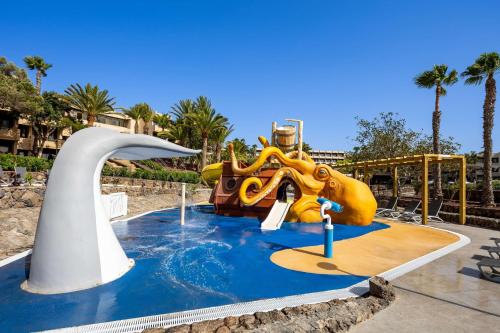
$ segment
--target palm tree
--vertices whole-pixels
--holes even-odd
[[[171,123],[171,119],[170,115],[166,114],[155,114],[155,115],[153,118],[153,122],[163,130],[161,131],[165,131],[165,128]]]
[[[221,161],[222,153],[222,148],[226,139],[234,130],[234,129],[233,125],[230,125],[224,124],[224,126],[218,129],[213,132],[213,139],[215,142],[216,162],[220,162]]]
[[[492,135],[492,131],[494,123],[494,111],[496,99],[496,83],[494,75],[500,71],[500,55],[495,52],[481,54],[475,61],[476,62],[469,67],[460,75],[466,79],[464,84],[471,85],[480,85],[485,78],[485,98],[483,106],[483,143],[484,153],[483,157],[484,161],[483,168],[484,175],[482,189],[482,204],[486,206],[495,206],[492,182],[492,152],[493,148]]]
[[[192,121],[195,128],[200,133],[202,141],[202,153],[201,170],[205,167],[207,163],[208,143],[208,138],[212,131],[217,130],[222,127],[228,120],[218,113],[212,108],[210,100],[203,96],[197,98],[195,105],[195,112],[189,115],[189,117]]]
[[[45,62],[45,61],[42,57],[38,56],[28,56],[24,58],[24,61],[28,69],[32,70],[36,70],[36,88],[39,95],[41,92],[41,78],[47,76],[46,71],[52,67],[52,65]]]
[[[122,109],[124,114],[128,116],[130,118],[134,120],[134,133],[137,134],[139,133],[139,121],[141,118],[140,106],[141,105],[137,104],[128,109],[124,108]]]
[[[140,105],[140,109],[141,119],[142,119],[144,123],[143,132],[144,134],[149,135],[150,128],[150,124],[155,114],[154,110],[146,103],[141,103]]]
[[[185,138],[185,128],[177,123],[170,123],[165,131],[159,133],[159,136],[172,142],[181,145],[183,145],[183,141]]]
[[[98,86],[92,86],[89,82],[83,88],[80,84],[73,84],[65,90],[66,96],[64,97],[69,106],[73,109],[87,114],[88,127],[92,127],[98,115],[106,113],[113,112],[114,98],[109,97],[108,90],[99,90]]]
[[[189,116],[195,112],[195,102],[189,99],[180,100],[180,101],[172,107],[172,113],[175,118],[175,122],[176,130],[177,134],[182,134],[182,137],[177,136],[178,143],[184,146],[191,147],[196,138],[193,137],[193,132],[192,121]]]
[[[443,85],[451,86],[458,81],[458,72],[455,70],[451,70],[448,74],[448,66],[443,64],[441,65],[434,65],[432,70],[422,72],[413,80],[418,87],[430,89],[435,87],[435,108],[432,117],[433,141],[433,154],[440,154],[441,151],[440,146],[440,122],[441,118],[440,103],[440,97],[445,96],[447,92]],[[438,162],[434,167],[433,173],[434,183],[434,197],[442,197],[441,172],[441,166]]]

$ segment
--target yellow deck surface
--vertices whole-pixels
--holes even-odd
[[[320,274],[343,275],[348,274],[366,276],[374,276],[458,241],[459,237],[446,231],[425,227],[395,222],[382,222],[391,226],[389,228],[368,233],[359,237],[334,242],[333,249],[334,253],[333,258],[328,259],[323,256],[323,245],[282,250],[272,254],[270,259],[274,264],[292,270]]]

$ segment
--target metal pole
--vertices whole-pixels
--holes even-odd
[[[185,213],[186,195],[186,183],[182,183],[181,198],[181,211],[180,224],[183,225],[185,224]]]

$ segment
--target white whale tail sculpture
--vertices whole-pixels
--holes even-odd
[[[106,216],[101,202],[100,177],[104,162],[111,157],[132,160],[138,160],[156,157],[182,157],[197,154],[199,150],[191,150],[161,139],[145,135],[122,134],[112,130],[94,127],[78,131],[67,140],[58,155],[52,168],[39,218],[31,261],[29,277],[22,285],[23,289],[34,293],[51,294],[69,292],[94,287],[115,280],[127,272],[134,265],[133,260],[128,259],[117,239]]]

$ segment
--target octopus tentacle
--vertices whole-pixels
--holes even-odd
[[[267,139],[263,136],[259,136],[258,139],[263,146],[265,148],[270,146],[270,145]]]
[[[269,146],[263,149],[263,150],[255,163],[246,168],[240,168],[237,161],[232,144],[228,146],[230,153],[231,157],[232,169],[235,174],[242,175],[248,175],[253,173],[263,166],[268,158],[272,156],[277,158],[280,163],[288,167],[291,167],[300,171],[303,173],[312,173],[315,168],[315,164],[302,160],[291,159],[286,156],[279,148],[273,146]]]
[[[307,153],[303,152],[302,153],[302,160],[312,163],[316,163],[314,161]],[[292,151],[286,154],[285,154],[288,158],[295,159],[298,157],[298,151]]]
[[[240,187],[239,194],[240,201],[246,206],[251,206],[256,204],[263,199],[280,184],[281,180],[285,177],[289,177],[295,180],[299,177],[301,177],[300,173],[293,169],[288,167],[284,167],[277,170],[276,172],[267,184],[263,187],[262,181],[257,177],[252,177],[245,179],[242,183]],[[246,193],[250,185],[255,185],[259,191],[255,196],[248,197]]]

